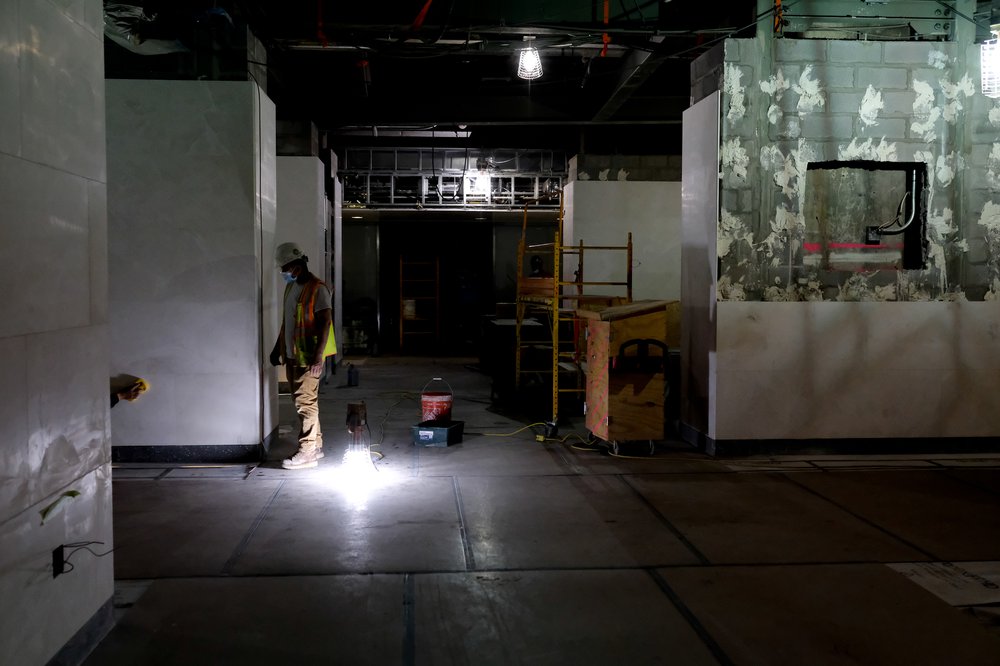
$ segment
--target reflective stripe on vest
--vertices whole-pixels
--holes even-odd
[[[311,366],[315,357],[315,349],[319,340],[319,335],[315,333],[315,306],[317,290],[321,285],[325,287],[322,281],[315,277],[304,285],[297,301],[295,315],[295,327],[293,333],[293,350],[296,363],[300,366]],[[326,344],[324,350],[324,358],[337,353],[336,345],[331,318]],[[286,300],[292,284],[286,285],[285,296]]]

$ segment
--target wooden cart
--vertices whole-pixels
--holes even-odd
[[[576,314],[587,322],[586,427],[596,437],[607,442],[614,453],[618,453],[619,443],[627,441],[646,441],[652,454],[655,441],[665,438],[665,401],[669,387],[667,383],[668,340],[676,340],[674,329],[679,329],[679,305],[678,301],[646,300],[596,311],[578,310]]]

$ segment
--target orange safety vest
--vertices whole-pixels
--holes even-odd
[[[318,344],[319,336],[315,329],[315,311],[316,293],[320,286],[325,286],[324,282],[315,277],[304,285],[298,299],[295,314],[295,327],[293,333],[293,350],[296,363],[300,366],[311,366],[315,356],[315,350]],[[324,358],[337,354],[337,350],[331,318],[324,354]],[[293,284],[287,284],[284,295],[286,300]],[[282,326],[282,339],[284,334]]]

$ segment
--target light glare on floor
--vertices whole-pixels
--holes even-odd
[[[332,480],[335,489],[342,494],[355,509],[364,509],[373,492],[383,486],[386,480],[386,473],[376,468],[371,458],[371,454],[367,447],[357,448],[351,446],[345,451],[341,464],[333,471]]]

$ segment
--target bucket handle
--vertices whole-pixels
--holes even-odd
[[[422,394],[426,389],[432,382],[439,381],[445,383],[448,387],[450,394],[454,395],[453,389],[447,381],[440,377],[434,377],[424,385],[423,389],[420,390]]]

